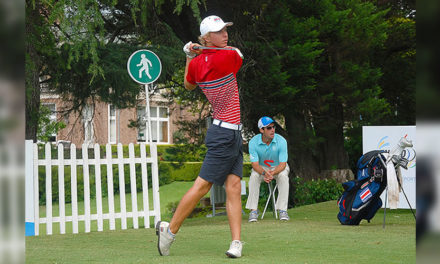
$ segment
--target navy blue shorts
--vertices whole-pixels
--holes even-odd
[[[200,171],[199,176],[209,182],[211,182],[221,186],[225,182],[228,175],[233,174],[242,178],[243,166],[243,162],[242,139],[240,131],[221,127],[216,125],[211,125],[207,132],[205,143],[208,149]]]

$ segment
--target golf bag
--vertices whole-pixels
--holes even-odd
[[[337,216],[341,224],[346,225],[358,225],[362,219],[366,219],[368,222],[374,217],[376,213],[382,206],[382,201],[380,196],[386,187],[387,183],[385,157],[381,154],[387,152],[383,150],[375,150],[366,153],[362,156],[360,158],[357,163],[357,172],[355,176],[355,180],[349,181],[342,184],[344,191],[342,195],[338,200],[339,212]]]

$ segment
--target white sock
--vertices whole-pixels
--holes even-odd
[[[176,235],[172,233],[169,227],[168,228],[167,230],[170,235],[174,238],[175,236]]]

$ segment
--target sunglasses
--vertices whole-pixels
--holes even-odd
[[[275,126],[269,126],[264,128],[267,130],[270,130],[275,129]]]

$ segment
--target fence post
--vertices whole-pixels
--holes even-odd
[[[140,158],[136,157],[133,142],[128,145],[129,156],[124,158],[122,143],[117,145],[117,158],[113,159],[111,145],[106,145],[106,157],[101,160],[100,148],[98,144],[94,144],[94,159],[89,157],[87,144],[82,145],[82,159],[76,159],[76,145],[70,144],[70,159],[65,160],[63,144],[57,146],[57,158],[52,159],[52,145],[48,143],[44,145],[45,152],[43,159],[39,160],[39,146],[31,141],[26,141],[26,151],[25,155],[26,167],[26,176],[25,180],[26,194],[25,199],[26,203],[25,226],[26,236],[39,235],[39,223],[46,223],[46,233],[50,236],[53,232],[53,224],[60,223],[60,234],[66,234],[66,222],[71,221],[73,234],[78,233],[78,222],[84,221],[85,227],[85,232],[90,232],[93,221],[97,219],[98,231],[103,231],[103,219],[109,219],[111,231],[115,229],[115,218],[121,218],[121,229],[127,229],[127,217],[133,217],[133,228],[139,228],[138,218],[144,216],[145,229],[150,227],[150,216],[154,216],[155,225],[161,219],[160,210],[157,143],[150,144],[150,152],[151,158],[147,156],[145,143],[140,144]],[[107,165],[107,173],[109,214],[103,214],[102,203],[102,176],[101,165]],[[41,175],[45,181],[44,193],[46,194],[45,200],[46,212],[46,217],[39,218],[39,188],[43,181],[39,182],[39,168],[45,166],[45,174]],[[113,177],[113,167],[116,163],[118,167],[121,212],[116,213],[114,204]],[[84,193],[84,215],[78,215],[78,181],[78,166],[82,166]],[[70,217],[66,211],[65,166],[70,165],[71,178],[70,180],[72,213]],[[91,209],[90,182],[90,178],[90,166],[95,166],[96,201],[97,213],[92,215]],[[140,212],[137,203],[136,174],[138,162],[142,174],[143,208]],[[129,166],[132,209],[131,213],[127,211],[125,185],[125,166]],[[148,180],[148,163],[151,163],[152,181],[153,211],[149,209]],[[59,193],[59,217],[53,213],[53,193],[57,189]],[[52,171],[58,174],[58,186],[52,189],[53,175]],[[52,166],[58,166],[57,170]]]
[[[121,220],[121,228],[125,230],[126,228],[127,230],[126,208],[125,184],[124,167],[123,159],[124,161],[123,154],[123,147],[121,143],[117,143],[118,160],[118,164],[119,180],[120,200]]]
[[[77,191],[77,165],[76,152],[76,148],[75,144],[71,144],[70,148],[71,168],[71,193],[72,215],[72,231],[74,234],[78,233],[78,212]]]
[[[38,160],[38,148],[37,144],[33,144],[33,181],[34,187],[33,185],[34,199],[34,211],[35,231],[35,235],[39,235],[39,226],[40,222],[39,217],[39,181]]]
[[[35,236],[35,217],[34,212],[35,208],[34,207],[35,203],[34,198],[34,163],[33,161],[34,157],[33,144],[33,140],[26,140],[25,143],[25,236]]]
[[[159,187],[158,170],[157,146],[157,144],[155,143],[151,143],[150,148],[152,163],[152,184],[154,211],[154,221],[155,225],[161,220],[160,209]]]
[[[142,181],[143,200],[144,220],[144,225],[145,229],[150,227],[150,210],[149,206],[148,187],[148,178],[147,169],[146,148],[146,144],[141,142],[140,147],[141,161]]]
[[[95,177],[96,197],[97,217],[98,231],[103,231],[103,218],[102,201],[102,197],[101,176],[101,166],[100,151],[100,147],[96,142],[94,145]]]
[[[46,172],[45,170],[46,176],[46,185],[45,183],[46,189],[46,234],[51,235],[52,235],[52,170],[51,149],[51,144],[46,142],[45,147],[45,160],[46,166],[45,164]]]
[[[138,217],[137,198],[136,181],[135,160],[134,146],[131,142],[128,147],[129,147],[129,164],[130,176],[131,196],[132,207],[133,227],[134,229],[138,229]]]
[[[108,197],[109,217],[109,222],[110,230],[115,230],[115,216],[114,201],[113,172],[112,151],[111,145],[107,143],[106,146],[107,169],[107,183]]]
[[[64,175],[64,149],[63,144],[58,144],[58,172],[59,194],[59,206],[60,228],[60,232],[61,234],[65,234],[65,196]]]
[[[88,144],[82,144],[82,151],[83,169],[84,191],[84,202],[85,224],[85,232],[87,233],[91,231],[91,222],[90,201],[90,188],[89,171],[88,150]]]

